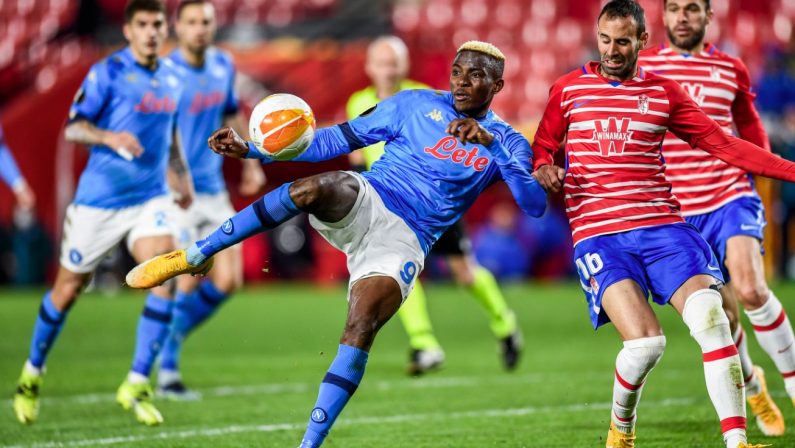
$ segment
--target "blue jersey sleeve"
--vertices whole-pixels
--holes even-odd
[[[531,174],[532,166],[532,151],[528,141],[518,133],[509,133],[502,144],[496,137],[491,145],[487,148],[498,165],[502,178],[509,187],[516,202],[525,213],[531,216],[540,216],[545,212],[547,200],[546,192]]]
[[[0,129],[0,176],[7,185],[13,189],[19,184],[17,183],[24,181],[24,180],[12,155],[3,138],[2,131]]]
[[[110,62],[106,61],[93,65],[76,94],[69,112],[69,121],[86,120],[93,123],[99,118],[109,98],[109,88],[110,82],[107,70],[107,64]]]

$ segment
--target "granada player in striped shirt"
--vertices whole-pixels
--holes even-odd
[[[681,206],[685,220],[696,227],[717,255],[724,278],[728,284],[721,292],[735,343],[740,354],[748,402],[760,429],[766,435],[781,436],[785,429],[782,414],[768,393],[763,370],[751,362],[737,308],[737,298],[742,303],[760,344],[772,359],[784,379],[786,390],[795,405],[795,354],[793,329],[780,302],[767,286],[763,268],[761,244],[765,222],[763,205],[754,187],[753,180],[747,171],[730,165],[668,133],[663,143],[663,154],[667,163],[666,175]],[[725,54],[704,40],[705,31],[713,16],[709,0],[666,0],[663,18],[667,33],[667,42],[660,47],[642,51],[639,62],[645,70],[676,80],[697,104],[729,134],[733,134],[735,127],[741,138],[769,150],[768,138],[754,106],[748,70],[740,60]]]
[[[747,447],[743,380],[740,361],[718,289],[723,279],[716,256],[694,227],[685,222],[665,174],[665,163],[661,156],[661,145],[667,130],[720,158],[754,173],[795,181],[795,166],[748,142],[729,136],[692,101],[677,82],[637,69],[638,53],[648,40],[643,9],[632,0],[613,0],[605,5],[598,18],[598,45],[601,61],[591,62],[559,79],[551,88],[549,100],[533,144],[535,174],[542,186],[555,192],[562,187],[575,247],[575,259],[595,328],[612,321],[625,343],[616,360],[611,424],[606,447],[634,447],[636,410],[646,377],[662,356],[666,342],[661,327],[646,297],[650,294],[657,304],[671,304],[680,314],[701,349],[708,392],[720,420],[726,448]],[[553,166],[553,155],[566,139],[567,169]]]

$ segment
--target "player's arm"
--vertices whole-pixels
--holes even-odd
[[[143,148],[135,135],[128,132],[114,132],[98,128],[95,124],[104,110],[112,94],[107,72],[107,63],[101,63],[92,67],[76,95],[69,112],[69,122],[65,129],[65,137],[67,141],[88,145],[97,145],[109,147],[128,161],[143,154]]]
[[[681,139],[687,142],[693,147],[699,148],[732,165],[752,173],[768,177],[795,182],[795,164],[775,155],[752,143],[726,134],[717,123],[708,117],[692,100],[676,82],[670,82],[665,85],[671,107],[669,123],[669,129]]]
[[[464,144],[469,143],[481,144],[488,150],[497,164],[503,179],[509,187],[516,202],[525,213],[531,216],[541,216],[545,211],[547,200],[545,191],[530,173],[532,154],[528,141],[519,135],[506,139],[507,147],[492,134],[472,118],[452,120],[445,131],[454,136]]]
[[[536,132],[532,148],[534,159],[534,176],[545,190],[556,192],[561,189],[565,175],[565,169],[554,165],[554,157],[566,135],[567,125],[562,109],[562,86],[556,82],[550,89],[550,95],[541,121]]]
[[[763,125],[762,121],[754,105],[754,100],[756,96],[751,90],[750,76],[746,67],[741,61],[737,60],[737,77],[738,91],[732,106],[732,114],[735,125],[739,135],[743,139],[752,143],[768,151],[771,150],[768,137]]]
[[[181,140],[179,134],[178,129],[175,125],[172,132],[172,142],[169,149],[169,155],[167,177],[169,184],[175,195],[175,201],[181,208],[186,209],[190,206],[193,200],[194,192],[193,184],[182,149]]]
[[[0,177],[13,191],[20,206],[24,208],[32,208],[35,204],[35,196],[24,177],[21,173],[9,149],[5,144],[0,130]]]
[[[292,160],[307,162],[319,162],[329,160],[381,141],[390,140],[396,136],[400,129],[402,116],[399,105],[399,99],[404,93],[400,93],[383,101],[358,117],[347,122],[332,127],[317,129],[312,143],[304,153]],[[247,142],[230,128],[226,127],[215,132],[208,140],[208,144],[212,150],[222,155],[235,158],[252,158],[259,159],[266,163],[273,162],[270,158],[259,152],[252,142]]]

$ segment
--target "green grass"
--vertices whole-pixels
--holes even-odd
[[[159,428],[142,427],[116,405],[112,396],[129,367],[137,319],[145,296],[131,293],[110,299],[89,293],[77,304],[49,360],[40,420],[32,427],[21,427],[14,419],[9,399],[0,400],[0,446],[98,446],[103,445],[147,447],[295,447],[299,442],[320,381],[334,355],[345,314],[344,290],[283,285],[244,290],[186,344],[183,368],[186,381],[205,394],[202,402],[158,402],[167,422]],[[621,343],[611,326],[594,333],[590,328],[584,300],[576,285],[509,285],[503,289],[525,332],[526,351],[518,372],[505,373],[499,363],[496,345],[482,313],[465,291],[449,285],[429,286],[428,294],[436,331],[449,358],[443,370],[418,380],[403,375],[407,353],[406,338],[397,320],[388,323],[375,343],[364,381],[323,446],[340,447],[601,447],[609,422],[614,360]],[[648,381],[640,407],[638,435],[641,447],[722,447],[717,418],[706,394],[698,348],[673,310],[657,308],[668,338],[667,353]],[[10,399],[28,345],[41,291],[0,290],[0,387]],[[783,394],[783,384],[770,361],[752,341],[750,354],[767,370],[770,386],[787,419],[789,434],[783,439],[765,439],[749,421],[751,440],[781,447],[795,447],[795,411]],[[781,285],[777,290],[791,315],[795,315],[795,285]]]

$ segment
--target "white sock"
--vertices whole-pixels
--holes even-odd
[[[149,378],[137,372],[131,371],[130,370],[127,376],[127,379],[130,383],[135,384],[147,383],[149,382]]]
[[[166,385],[174,383],[181,381],[181,375],[179,371],[175,370],[164,369],[160,369],[158,373],[158,385]]]
[[[745,390],[740,359],[729,328],[729,321],[723,309],[721,296],[717,291],[710,289],[702,289],[692,294],[686,301],[682,315],[692,335],[702,350],[706,383],[709,395],[719,417],[725,442],[729,448],[733,448],[741,442],[745,442],[746,417],[745,410]]]
[[[739,324],[733,336],[734,342],[739,354],[744,380],[746,387],[746,396],[752,396],[757,395],[761,392],[759,380],[754,374],[753,368],[753,364],[748,353],[747,342],[744,330]]]
[[[795,346],[795,337],[792,326],[779,300],[771,291],[767,302],[760,308],[750,311],[746,311],[760,345],[772,359],[784,379],[786,389],[790,398],[795,398]]]
[[[627,433],[633,432],[637,417],[636,410],[646,378],[659,361],[663,354],[666,342],[665,336],[657,336],[624,341],[624,347],[619,353],[616,360],[616,365],[611,418],[616,428],[621,431]]]
[[[41,376],[43,372],[43,368],[38,368],[32,365],[30,361],[28,360],[27,359],[24,365],[24,368],[27,372],[37,376]]]

